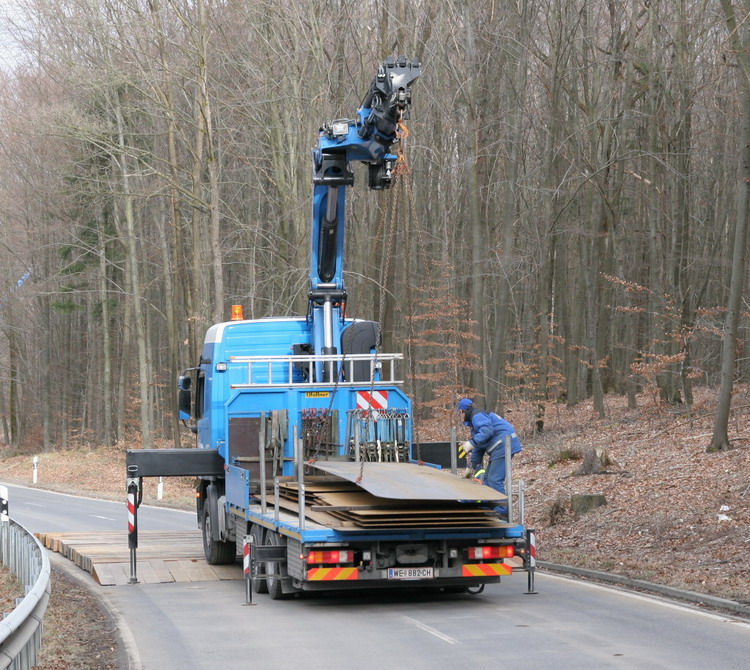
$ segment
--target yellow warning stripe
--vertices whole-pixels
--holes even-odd
[[[329,580],[357,580],[359,572],[358,567],[341,567],[337,568],[313,568],[307,571],[307,576],[308,580],[314,581]]]
[[[462,576],[468,577],[489,576],[509,575],[512,574],[512,567],[501,563],[496,564],[465,564],[462,568]]]

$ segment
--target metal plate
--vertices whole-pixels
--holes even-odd
[[[353,462],[323,461],[316,461],[312,467],[355,483],[374,495],[385,498],[420,500],[487,501],[506,501],[507,496],[489,487],[428,466],[405,463],[386,463],[366,462],[363,467],[361,481],[357,481],[360,475],[361,464]]]

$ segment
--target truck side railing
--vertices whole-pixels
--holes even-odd
[[[324,382],[315,378],[314,371],[319,363],[327,369],[333,368],[338,372],[332,376],[337,377],[336,385],[341,387],[371,384],[376,387],[383,386],[403,385],[403,380],[397,377],[396,362],[403,360],[403,354],[368,354],[299,355],[253,356],[232,356],[229,361],[234,369],[238,363],[247,367],[243,380],[231,384],[232,389],[267,387],[287,387],[291,386],[308,387],[317,386]],[[329,385],[335,382],[325,382]]]

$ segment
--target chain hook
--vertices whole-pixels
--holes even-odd
[[[408,175],[412,174],[406,161],[405,150],[405,141],[409,134],[408,128],[402,118],[400,118],[397,124],[397,134],[399,138],[397,153],[397,160],[392,172],[393,176]]]

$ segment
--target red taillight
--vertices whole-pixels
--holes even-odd
[[[472,547],[468,548],[468,558],[477,560],[486,559],[495,559],[510,558],[514,556],[514,548],[511,544],[506,546],[494,546]]]
[[[307,564],[335,564],[350,563],[354,561],[354,552],[350,550],[334,550],[330,551],[311,551],[307,557]]]

